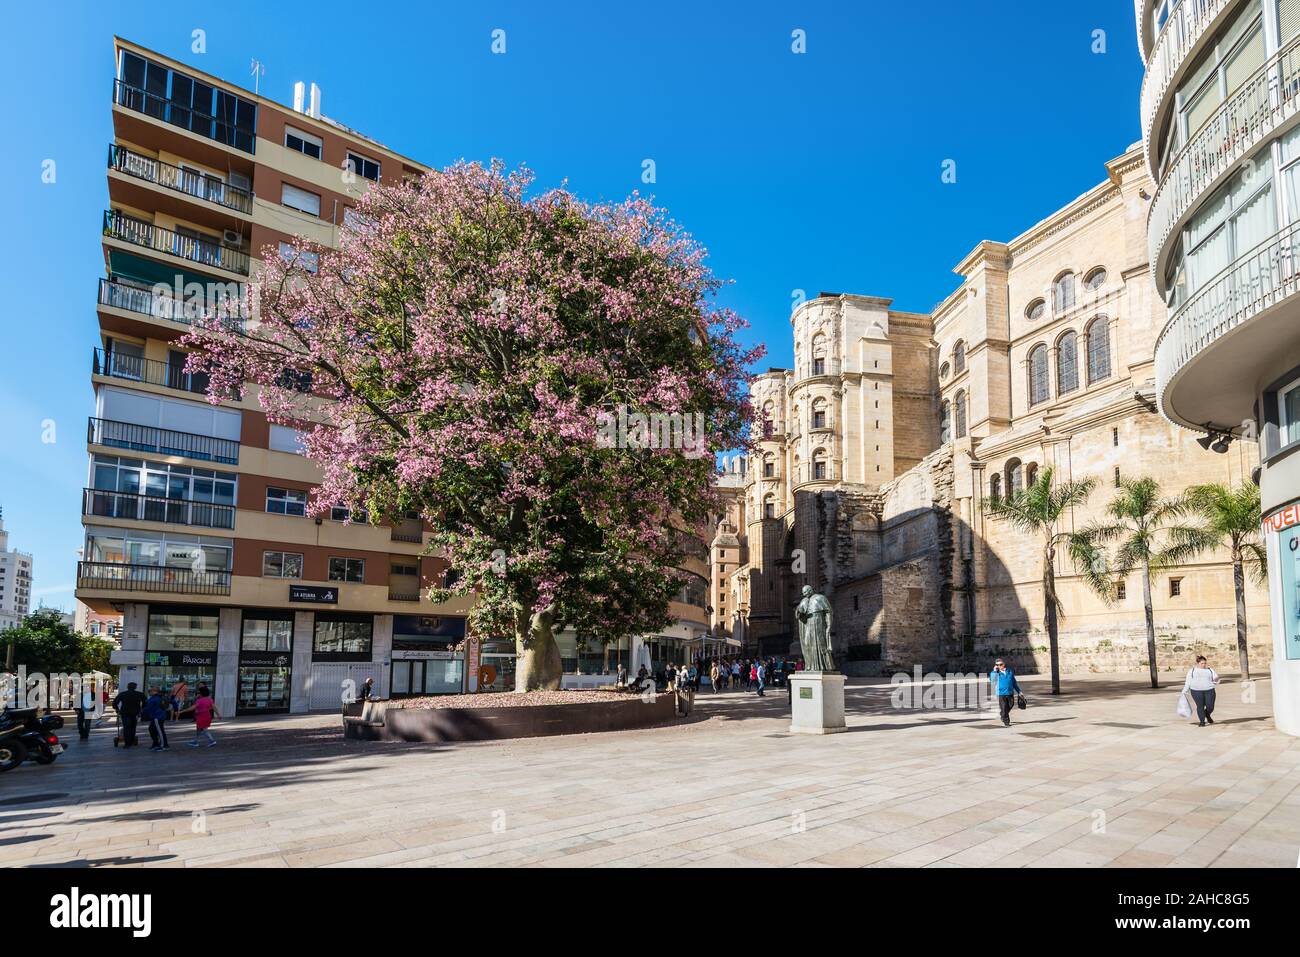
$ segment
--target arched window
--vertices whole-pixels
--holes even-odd
[[[965,391],[959,391],[955,397],[954,406],[954,419],[955,435],[958,439],[966,437],[967,413],[967,397]]]
[[[819,449],[814,452],[812,476],[813,481],[825,481],[828,477],[826,454],[824,449]]]
[[[1073,331],[1069,331],[1060,337],[1057,344],[1057,395],[1064,395],[1074,391],[1079,387],[1077,352],[1077,337]]]
[[[1036,322],[1042,319],[1046,311],[1046,302],[1042,299],[1036,299],[1027,306],[1025,313],[1027,319],[1031,322]]]
[[[827,405],[824,399],[818,398],[813,401],[812,408],[812,414],[811,429],[823,429],[827,427]]]
[[[1024,488],[1022,463],[1017,458],[1008,461],[1005,467],[1005,481],[1007,496],[1012,497],[1021,492]]]
[[[1092,384],[1105,379],[1111,375],[1111,365],[1108,321],[1105,316],[1099,316],[1091,321],[1085,329],[1087,356],[1088,384]]]
[[[1073,307],[1075,303],[1075,277],[1073,273],[1067,271],[1059,276],[1053,283],[1053,306],[1054,312],[1058,313]]]
[[[1025,468],[1025,479],[1026,487],[1030,487],[1034,485],[1038,477],[1038,467],[1036,463],[1030,463]]]
[[[989,498],[993,501],[998,501],[1001,496],[1001,476],[997,472],[990,476],[989,489]]]
[[[942,382],[948,378],[950,371],[949,363],[945,362],[941,364],[939,371],[939,377]]]
[[[1040,344],[1031,349],[1028,359],[1029,385],[1029,401],[1030,407],[1047,401],[1050,396],[1048,373],[1048,351],[1046,345]]]
[[[1085,278],[1084,283],[1085,288],[1090,291],[1094,291],[1101,288],[1105,283],[1108,277],[1106,269],[1099,266],[1090,271]]]
[[[939,428],[940,432],[940,438],[939,440],[941,445],[947,444],[951,438],[951,403],[945,400],[941,403]]]
[[[826,341],[825,336],[820,333],[813,338],[812,345],[812,375],[817,376],[826,374]]]
[[[959,340],[954,346],[953,355],[953,362],[954,374],[959,374],[965,370],[965,359],[966,347],[963,340]]]

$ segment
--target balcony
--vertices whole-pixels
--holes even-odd
[[[410,602],[419,602],[421,598],[421,591],[418,586],[413,588],[390,586],[388,595],[389,601]]]
[[[248,214],[252,213],[253,193],[231,185],[215,177],[190,169],[184,169],[115,144],[110,144],[108,151],[108,168],[136,178],[239,213]]]
[[[1241,167],[1242,161],[1277,130],[1282,123],[1294,115],[1300,103],[1300,37],[1272,57],[1238,89],[1192,137],[1171,161],[1161,180],[1151,205],[1148,222],[1149,259],[1159,287],[1163,287],[1165,264],[1160,257],[1171,236],[1178,232],[1201,199],[1225,177]]]
[[[144,453],[179,456],[199,460],[234,465],[238,463],[240,445],[239,441],[91,417],[88,426],[88,444],[110,447]]]
[[[185,235],[124,214],[116,210],[106,210],[104,214],[103,235],[154,251],[174,256],[206,267],[223,269],[246,276],[249,274],[250,258],[247,252],[198,236]]]
[[[1279,343],[1292,341],[1300,303],[1292,299],[1300,289],[1300,223],[1288,226],[1214,277],[1175,313],[1160,334],[1155,350],[1157,400],[1164,416],[1179,424],[1199,430],[1210,424],[1223,429],[1238,429],[1243,421],[1253,418],[1257,369],[1275,354]]]
[[[83,490],[83,515],[99,517],[233,530],[235,521],[235,508],[230,505],[173,499],[164,497],[87,488]]]
[[[195,571],[189,568],[151,565],[137,565],[120,563],[81,561],[78,565],[77,588],[122,591],[162,592],[198,595],[229,595],[231,590],[231,572],[226,570]]]
[[[191,393],[206,395],[208,386],[208,376],[204,374],[190,374],[185,372],[184,365],[144,358],[95,348],[92,357],[92,374],[161,386]]]
[[[1155,148],[1152,139],[1160,112],[1170,90],[1181,76],[1190,56],[1212,32],[1225,12],[1236,5],[1237,0],[1183,0],[1164,25],[1155,41],[1143,80],[1140,111],[1144,147],[1149,169],[1154,172],[1156,165]]]
[[[241,300],[227,297],[219,300],[179,300],[172,296],[159,294],[153,290],[111,279],[99,279],[98,304],[105,306],[182,324],[189,324],[203,315],[213,314],[222,318],[232,330],[242,332],[247,310]]]
[[[230,123],[161,96],[127,84],[120,80],[114,80],[114,100],[115,104],[250,154],[255,153],[255,135],[253,129]]]

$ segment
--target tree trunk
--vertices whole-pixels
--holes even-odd
[[[530,614],[526,609],[516,614],[516,691],[523,692],[539,690],[559,690],[561,686],[562,664],[560,652],[553,633],[553,613],[547,609]]]
[[[1142,564],[1143,578],[1143,593],[1149,663],[1150,682],[1153,689],[1159,688],[1157,660],[1151,588],[1151,578],[1149,561],[1144,560]]]
[[[1249,680],[1249,673],[1244,573],[1240,554],[1234,552],[1233,561],[1233,571],[1236,612],[1236,626],[1239,657],[1239,664],[1242,680]]]
[[[1044,622],[1048,634],[1051,678],[1051,693],[1057,696],[1060,692],[1057,598],[1055,590],[1054,571],[1054,547],[1049,544],[1044,555],[1043,587],[1044,591]]]

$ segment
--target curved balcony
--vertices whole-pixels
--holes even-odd
[[[1145,157],[1152,178],[1156,179],[1156,158],[1152,135],[1167,105],[1168,94],[1182,76],[1192,57],[1213,35],[1213,31],[1228,12],[1239,5],[1240,0],[1184,0],[1164,25],[1155,41],[1143,80],[1140,113]]]
[[[1157,398],[1162,414],[1176,423],[1199,430],[1208,424],[1224,429],[1235,429],[1252,416],[1256,379],[1253,369],[1276,350],[1276,344],[1294,339],[1294,329],[1300,314],[1300,301],[1294,297],[1300,290],[1300,223],[1290,225],[1228,267],[1190,298],[1173,316],[1160,334],[1155,351]]]
[[[1237,169],[1249,154],[1273,136],[1296,112],[1300,102],[1300,37],[1274,55],[1222,104],[1171,161],[1151,203],[1148,221],[1149,259],[1158,288],[1163,292],[1168,239],[1179,232],[1201,199]]]
[[[1135,16],[1137,31],[1138,47],[1144,64],[1148,61],[1154,42],[1153,35],[1152,0],[1134,0]]]

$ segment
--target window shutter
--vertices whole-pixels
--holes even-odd
[[[1281,42],[1285,44],[1300,33],[1300,0],[1279,0],[1279,23]]]

